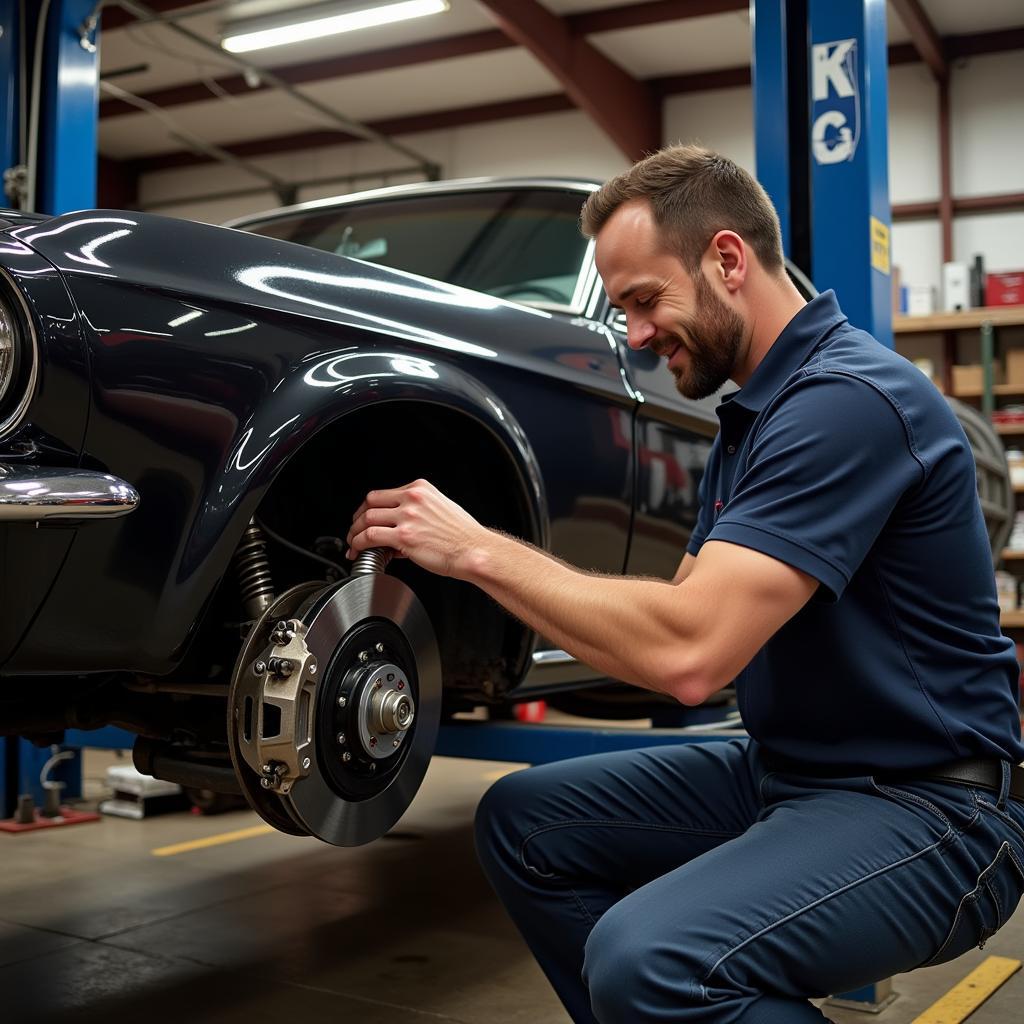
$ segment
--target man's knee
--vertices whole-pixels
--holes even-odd
[[[506,872],[511,863],[519,858],[519,847],[524,831],[523,811],[531,805],[533,788],[528,770],[513,773],[500,779],[492,785],[484,795],[477,808],[474,825],[475,840],[478,856],[489,876],[499,864]]]
[[[630,907],[628,898],[608,910],[591,931],[585,949],[583,979],[589,991],[593,1013],[603,1024],[616,1024],[655,1017],[660,1013],[680,1013],[700,1003],[702,989],[697,979],[699,964],[675,936],[670,944],[660,940],[656,929],[649,920],[639,920]]]

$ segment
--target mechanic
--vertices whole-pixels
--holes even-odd
[[[472,582],[556,645],[605,674],[696,705],[733,680],[749,740],[664,747],[580,758],[507,775],[486,793],[477,815],[477,849],[489,878],[574,1020],[621,1024],[664,1021],[710,1024],[809,1024],[826,1019],[808,999],[847,990],[959,954],[985,941],[1010,915],[1024,891],[1024,774],[1013,644],[1001,634],[992,565],[968,441],[941,395],[913,365],[848,323],[830,290],[806,304],[785,274],[777,215],[761,185],[729,159],[698,147],[658,151],[591,195],[581,218],[611,301],[626,311],[629,346],[662,355],[683,396],[709,397],[730,379],[740,386],[717,406],[721,428],[701,482],[699,520],[674,581],[611,577],[578,570],[525,543],[486,528],[425,481],[370,493],[354,515],[349,553],[386,545],[428,570]]]

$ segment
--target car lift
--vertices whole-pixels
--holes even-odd
[[[754,101],[757,173],[779,211],[786,255],[820,286],[834,287],[849,319],[891,347],[890,220],[887,175],[887,66],[885,0],[752,0]],[[96,192],[98,93],[96,0],[43,0],[25,5],[27,25],[18,25],[19,0],[0,0],[0,161],[7,198],[1,204],[24,205],[24,197],[35,197],[34,208],[51,214],[94,207]],[[742,733],[694,725],[681,729],[598,728],[467,721],[441,727],[437,752],[442,755],[539,764],[588,753],[668,743],[709,741]],[[10,815],[21,781],[33,778],[46,755],[15,738],[4,740],[0,765],[1,816]],[[132,735],[112,728],[89,733],[68,730],[66,746],[130,746]],[[877,1012],[892,999],[888,981],[843,996],[846,1004]],[[80,788],[80,760],[59,765],[70,794]],[[35,102],[18,88],[35,80],[41,84]],[[40,18],[47,20],[41,49],[35,47]],[[35,76],[30,66],[37,52],[42,58]]]

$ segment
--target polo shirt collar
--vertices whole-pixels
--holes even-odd
[[[796,314],[779,335],[742,389],[725,397],[734,405],[739,405],[752,412],[759,412],[782,387],[791,375],[805,363],[826,334],[847,319],[840,309],[832,289],[820,294],[809,302]]]

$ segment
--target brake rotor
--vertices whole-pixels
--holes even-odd
[[[396,579],[377,572],[353,577],[314,593],[292,591],[277,601],[260,621],[237,666],[228,704],[236,766],[251,804],[272,825],[290,833],[308,833],[334,845],[356,846],[380,837],[399,820],[420,786],[435,746],[441,706],[440,662],[433,631],[425,611],[410,589]]]

